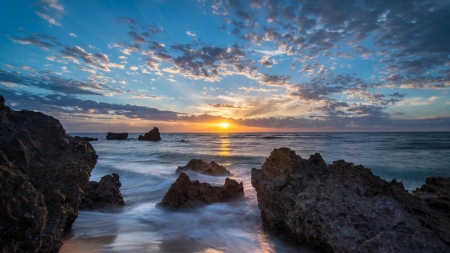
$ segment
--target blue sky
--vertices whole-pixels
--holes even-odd
[[[147,131],[156,125],[166,132],[245,131],[450,131],[450,6],[450,1],[364,1],[302,0],[280,1],[265,0],[129,1],[66,1],[60,0],[4,1],[0,2],[0,92],[7,100],[6,104],[15,110],[37,110],[58,118],[69,132]],[[227,121],[231,126],[225,130],[218,125]]]

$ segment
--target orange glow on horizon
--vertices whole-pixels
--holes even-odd
[[[226,122],[219,124],[222,128],[227,128],[231,125]]]

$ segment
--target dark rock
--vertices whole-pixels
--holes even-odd
[[[125,133],[116,133],[108,132],[106,138],[108,140],[126,140],[128,137],[128,133],[124,132]]]
[[[419,198],[405,191],[403,185],[395,180],[388,182],[372,174],[370,170],[360,165],[356,166],[341,160],[327,166],[319,154],[312,155],[308,160],[303,159],[288,148],[281,148],[273,151],[260,170],[252,169],[252,185],[255,187],[264,228],[272,233],[285,235],[293,241],[300,244],[309,244],[327,252],[450,252],[449,233],[449,212],[444,213],[431,207]]]
[[[156,141],[160,141],[161,139],[159,129],[156,127],[153,128],[153,129],[143,135],[139,135],[139,136],[138,140],[143,140]]]
[[[101,178],[100,182],[90,181],[83,190],[84,194],[81,199],[80,210],[108,209],[122,207],[126,205],[120,192],[121,183],[119,180],[119,175],[114,173],[111,175],[107,175]]]
[[[79,213],[80,198],[83,193],[81,189],[88,183],[91,172],[97,162],[97,155],[89,143],[79,138],[68,137],[60,122],[54,118],[38,112],[26,111],[14,111],[6,107],[0,113],[0,252],[57,252],[61,246],[60,238],[64,230],[70,227]]]
[[[183,171],[190,170],[203,174],[214,176],[228,176],[232,174],[224,167],[225,166],[220,165],[213,161],[208,164],[208,163],[204,162],[200,159],[192,159],[184,166],[179,166],[176,171],[176,173],[179,173]]]
[[[243,184],[231,179],[226,178],[224,185],[222,187],[216,186],[212,186],[207,183],[201,183],[196,180],[192,182],[185,173],[181,173],[178,179],[173,183],[161,202],[157,205],[174,209],[190,207],[195,207],[204,204],[209,204],[226,201],[243,195]]]
[[[97,141],[98,139],[99,138],[86,137],[74,136],[76,137],[86,141]]]

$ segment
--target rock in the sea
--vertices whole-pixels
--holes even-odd
[[[97,141],[98,139],[99,138],[85,137],[75,136],[75,139],[77,137],[83,140],[90,141]]]
[[[116,133],[108,132],[106,138],[108,140],[126,140],[128,137],[128,133],[124,132],[125,133]]]
[[[209,204],[226,201],[243,195],[243,184],[231,179],[226,178],[224,185],[222,187],[216,186],[212,186],[207,183],[201,183],[196,180],[192,182],[185,173],[181,173],[178,179],[173,183],[161,202],[157,205],[173,209],[191,207],[195,207],[204,204]]]
[[[85,192],[81,198],[80,210],[108,209],[122,207],[126,205],[120,192],[121,183],[119,180],[119,175],[114,173],[111,175],[107,175],[101,178],[100,182],[90,181],[83,190]]]
[[[191,170],[199,173],[214,176],[228,176],[232,174],[223,166],[218,164],[214,161],[210,162],[209,164],[205,162],[200,159],[192,159],[184,166],[180,166],[177,168],[176,173],[179,173],[187,170]]]
[[[300,244],[310,244],[326,252],[450,252],[449,222],[450,218],[449,212],[442,212],[449,207],[448,203],[437,207],[430,206],[423,200],[405,191],[403,185],[395,180],[388,182],[372,174],[370,170],[360,165],[356,166],[341,159],[328,166],[319,154],[312,155],[308,160],[303,159],[288,148],[280,148],[273,151],[260,170],[252,169],[252,185],[255,187],[264,228],[272,233],[281,234]]]
[[[79,213],[80,198],[83,193],[82,189],[89,181],[90,174],[98,158],[90,143],[79,138],[68,137],[60,122],[54,118],[38,112],[26,111],[14,111],[6,106],[0,113],[0,252],[57,252],[61,246],[60,238],[64,230],[70,227]]]
[[[153,129],[143,135],[139,135],[138,141],[139,140],[158,141],[162,140],[161,139],[159,129],[156,127],[153,128]]]

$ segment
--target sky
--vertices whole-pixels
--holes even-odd
[[[291,131],[324,132],[417,131],[450,131],[450,1],[398,0],[289,0],[285,1],[267,0],[180,0],[138,1],[0,0],[0,94],[6,98],[6,105],[15,110],[36,110],[59,119],[68,132],[147,132],[156,125],[163,132],[283,132]]]

